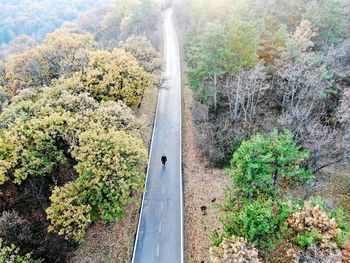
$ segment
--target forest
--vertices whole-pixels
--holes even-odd
[[[350,34],[349,27],[350,3],[346,1],[324,0],[270,1],[210,0],[202,1],[192,0],[190,10],[186,1],[177,1],[175,10],[179,26],[183,33],[187,83],[193,92],[192,112],[197,132],[197,139],[201,148],[213,166],[221,168],[231,182],[220,205],[218,219],[221,223],[221,229],[213,231],[209,238],[211,242],[210,260],[216,262],[349,262],[349,236],[348,232],[349,198],[340,203],[336,196],[325,198],[314,194],[318,189],[327,187],[324,177],[332,180],[330,170],[347,169],[346,181],[335,181],[336,192],[342,191],[341,185],[346,185],[345,196],[349,195],[350,119],[349,97],[350,71]]]
[[[109,6],[90,7],[97,5],[103,1],[40,1],[11,1],[2,5],[9,9],[5,15],[18,17],[18,23],[25,18],[15,12],[30,12],[33,16],[52,5],[61,11],[53,10],[52,24],[59,28],[46,35],[46,30],[53,31],[54,27],[39,30],[40,26],[33,22],[33,28],[20,29],[15,22],[16,34],[28,33],[9,42],[10,55],[0,62],[0,192],[0,262],[68,262],[76,249],[83,243],[87,230],[97,222],[108,225],[124,218],[127,205],[139,203],[139,194],[143,191],[148,144],[145,140],[145,123],[135,114],[143,102],[144,94],[158,85],[161,65],[159,49],[160,41],[161,3],[153,0],[132,1],[120,0]],[[80,11],[90,8],[86,13],[81,13],[77,19],[62,25],[54,17],[72,20]],[[13,30],[10,25],[5,25],[6,30]],[[31,46],[33,36],[37,41]],[[39,21],[45,21],[44,17],[38,17]],[[27,16],[26,23],[32,20]],[[30,11],[31,5],[37,7]]]
[[[95,7],[97,7],[112,2],[108,0],[100,0],[94,1],[90,0],[56,1],[52,0],[38,1],[26,0],[24,1],[14,0],[0,2],[0,10],[2,10],[0,17],[0,55],[5,56],[12,50],[8,50],[8,44],[18,37],[23,35],[30,36],[25,39],[21,37],[22,43],[28,45],[34,45],[37,41],[41,41],[45,38],[46,34],[51,32],[61,26],[64,22],[74,20],[83,12]]]
[[[182,68],[183,152],[186,262],[305,263],[331,263],[350,262],[350,162],[350,2],[346,0],[123,0],[23,1],[1,1],[0,41],[1,45],[0,66],[0,262],[26,263],[57,262],[130,262],[145,181],[149,146],[157,92],[167,79],[162,75],[163,29],[162,11],[171,5],[180,43]]]

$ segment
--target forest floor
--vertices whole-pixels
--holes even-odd
[[[223,201],[225,194],[225,186],[229,184],[228,176],[227,178],[222,170],[211,167],[209,161],[202,153],[199,145],[197,141],[197,137],[196,128],[194,124],[191,110],[192,92],[187,86],[183,85],[183,163],[185,214],[185,246],[186,262],[191,263],[205,263],[209,262],[209,250],[210,242],[208,238],[213,231],[220,228],[220,224],[218,220],[219,209],[215,206]]]
[[[90,227],[83,244],[73,253],[69,262],[74,263],[127,263],[131,262],[131,259],[138,221],[141,202],[141,194],[138,194],[135,199],[136,200],[135,204],[130,204],[126,209],[126,213],[124,219],[115,223],[110,225],[106,225],[101,222],[99,222]],[[142,138],[144,139],[145,145],[149,145],[151,138],[158,90],[155,88],[146,91],[144,97],[141,107],[135,110],[135,114],[137,118],[143,121],[145,128],[142,132]]]
[[[350,169],[348,168],[335,166],[323,169],[317,176],[315,180],[315,186],[313,187],[314,195],[318,195],[327,200],[331,207],[335,208],[342,207],[347,214],[350,220],[350,197],[349,193],[350,187]]]

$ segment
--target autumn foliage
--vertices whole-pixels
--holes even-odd
[[[34,262],[29,258],[42,258],[50,262],[57,261],[64,262],[66,256],[82,242],[89,227],[98,221],[108,224],[123,219],[126,207],[132,205],[143,190],[147,152],[142,136],[145,126],[135,117],[134,109],[142,104],[145,91],[158,85],[161,62],[159,54],[147,37],[153,35],[153,42],[157,42],[155,33],[161,17],[152,17],[139,33],[135,10],[129,8],[134,6],[122,1],[115,4],[96,26],[90,19],[82,21],[86,16],[82,15],[77,21],[70,23],[47,35],[42,42],[32,42],[30,37],[19,38],[10,45],[13,52],[0,63],[0,210],[0,237],[4,240],[0,255],[6,258],[5,262]],[[135,1],[138,10],[149,10],[160,15],[160,4],[156,1]],[[102,31],[103,24],[114,23],[124,33]],[[125,4],[122,13],[114,13],[120,6]],[[94,10],[90,12],[101,15],[101,11]],[[12,223],[13,229],[8,228]]]

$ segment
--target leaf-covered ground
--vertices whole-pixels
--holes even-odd
[[[188,87],[183,87],[183,149],[184,183],[185,217],[185,244],[186,262],[193,263],[209,262],[209,249],[210,243],[208,236],[216,229],[220,227],[218,219],[219,210],[216,208],[216,204],[221,203],[224,197],[225,186],[230,182],[224,174],[222,170],[210,167],[208,159],[201,153],[199,145],[196,138],[196,128],[193,122],[191,110],[192,92]]]

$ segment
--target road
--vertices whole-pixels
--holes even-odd
[[[163,75],[166,79],[166,89],[159,89],[158,98],[157,109],[150,151],[150,156],[146,182],[146,190],[143,197],[140,219],[137,233],[132,263],[179,263],[183,262],[183,206],[181,146],[181,79],[179,46],[175,28],[172,19],[172,9],[167,9],[164,15],[164,70]],[[167,157],[168,161],[165,168],[162,167],[160,160],[164,153]]]

